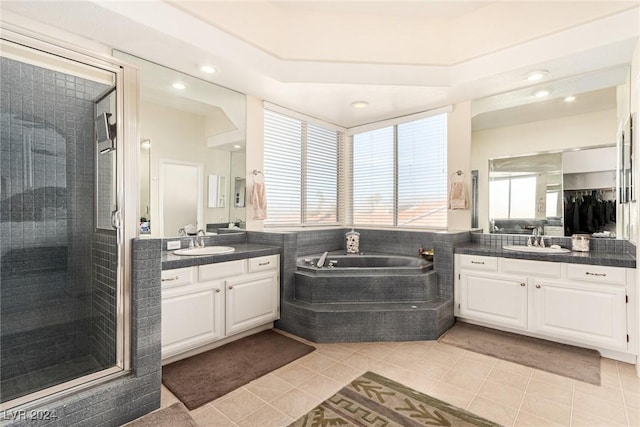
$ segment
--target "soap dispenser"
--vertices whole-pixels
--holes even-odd
[[[359,243],[360,233],[353,229],[349,232],[345,233],[345,250],[347,254],[359,254]]]

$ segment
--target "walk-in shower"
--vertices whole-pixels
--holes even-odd
[[[6,409],[126,369],[126,347],[121,269],[118,233],[118,157],[116,127],[120,104],[118,97],[119,76],[117,68],[70,60],[3,39],[0,46],[0,233],[0,409]]]

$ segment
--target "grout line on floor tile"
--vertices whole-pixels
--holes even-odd
[[[618,379],[618,389],[620,390],[622,397],[623,406],[625,411],[625,416],[627,425],[630,426],[629,407],[628,409],[624,390],[622,383],[622,374],[620,366],[619,361],[615,361],[616,371]]]
[[[569,422],[569,426],[573,426],[574,406],[575,397],[576,389],[576,382],[575,380],[572,384],[572,392],[570,408],[571,408],[570,413]]]
[[[522,406],[526,397],[528,387],[534,374],[535,370],[531,370],[530,374],[529,372],[529,377],[526,384],[519,404],[517,409],[516,416],[514,420],[514,426],[522,410]]]

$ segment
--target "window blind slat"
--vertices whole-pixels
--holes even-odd
[[[264,223],[298,224],[301,220],[301,206],[300,195],[302,187],[302,181],[300,166],[302,155],[301,144],[302,128],[300,122],[280,114],[265,110],[264,115],[264,167],[265,185],[267,197],[268,216]]]
[[[264,225],[334,224],[338,222],[338,193],[339,149],[342,136],[340,132],[329,129],[265,109],[265,129],[264,133],[265,143],[265,181],[267,189],[268,215]]]
[[[447,155],[446,151],[447,129],[446,115],[442,114],[398,125],[398,225],[430,227],[445,227],[447,223]]]
[[[418,120],[354,135],[353,142],[353,180],[352,184],[353,222],[359,225],[392,225],[443,228],[447,225],[447,121],[446,113]],[[397,208],[397,218],[394,224],[394,212]],[[394,195],[394,187],[398,191]]]
[[[393,135],[393,126],[360,134],[354,135],[353,142],[353,224],[370,225],[393,225],[394,195]]]

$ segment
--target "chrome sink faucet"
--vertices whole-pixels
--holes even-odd
[[[205,246],[204,237],[206,234],[204,230],[203,229],[199,229],[196,234],[196,241],[195,245],[198,247],[204,248]]]
[[[532,235],[528,238],[527,245],[529,247],[536,247],[538,246],[538,242],[536,238],[537,238],[538,234],[538,228],[536,227],[534,227],[532,231]]]
[[[527,246],[530,247],[542,247],[544,248],[546,246],[544,241],[542,227],[534,227],[532,231],[532,235],[529,238],[527,242]]]

